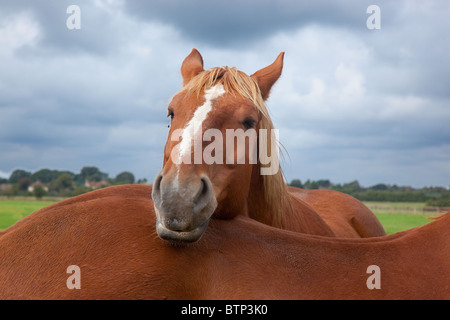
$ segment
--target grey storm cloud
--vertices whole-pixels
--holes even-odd
[[[272,1],[248,0],[210,1],[194,0],[190,1],[176,0],[166,1],[129,1],[125,3],[126,11],[144,20],[155,20],[173,25],[186,37],[211,45],[222,47],[240,45],[273,35],[278,32],[301,27],[310,24],[317,24],[332,25],[338,27],[358,27],[365,26],[366,16],[361,14],[369,5],[367,1],[308,1],[286,0]],[[387,1],[386,6],[390,6]]]
[[[111,175],[128,170],[151,181],[161,167],[163,146],[167,137],[167,106],[169,98],[181,87],[180,64],[194,46],[202,53],[206,67],[229,65],[251,73],[271,63],[280,51],[286,51],[283,75],[273,89],[268,105],[290,159],[284,165],[287,179],[328,178],[337,183],[358,179],[364,185],[383,183],[411,184],[419,187],[425,185],[448,185],[450,174],[448,163],[450,156],[450,89],[450,64],[449,1],[308,1],[286,0],[207,1],[71,0],[49,1],[24,0],[10,1],[0,0],[0,159],[0,173],[3,177],[18,167],[33,170],[47,168],[77,171],[85,165],[94,165]],[[81,30],[70,30],[66,28],[67,7],[73,3],[81,8]],[[367,30],[367,6],[377,4],[381,9],[381,30]]]
[[[68,0],[52,1],[45,0],[36,2],[32,0],[20,0],[18,1],[1,1],[1,7],[0,16],[5,16],[19,12],[29,13],[32,18],[36,20],[41,30],[41,36],[39,40],[39,46],[34,48],[26,47],[20,49],[17,54],[28,55],[62,54],[67,55],[82,53],[87,53],[91,55],[105,55],[112,51],[115,47],[120,46],[124,37],[129,37],[127,26],[119,23],[111,18],[111,11],[103,10],[94,4],[96,2],[83,0],[79,1]],[[82,9],[82,28],[76,32],[72,32],[66,28],[66,21],[70,15],[66,11],[69,6],[74,4],[77,5]]]

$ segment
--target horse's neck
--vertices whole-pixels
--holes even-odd
[[[292,208],[289,206],[284,206],[280,203],[276,203],[275,205],[284,207],[275,209],[273,204],[268,203],[265,193],[265,190],[263,181],[263,177],[260,173],[259,165],[254,165],[252,172],[251,183],[247,202],[248,216],[265,224],[284,229],[286,222],[285,215],[290,215]],[[278,214],[281,210],[284,214],[282,215]],[[286,188],[285,192],[288,192]]]
[[[323,219],[319,216],[315,210],[306,203],[290,194],[287,187],[282,184],[280,192],[281,198],[272,200],[270,204],[267,200],[263,180],[263,176],[259,174],[259,165],[254,165],[252,172],[252,176],[247,203],[247,214],[250,218],[271,226],[287,230],[304,233],[328,236],[334,236],[333,232]]]

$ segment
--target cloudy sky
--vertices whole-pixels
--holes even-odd
[[[167,106],[169,99],[181,87],[180,64],[194,46],[202,53],[206,68],[225,65],[234,66],[249,74],[271,63],[281,50],[286,52],[283,75],[273,89],[268,105],[282,142],[288,154],[282,164],[287,180],[328,179],[335,183],[344,183],[357,179],[364,187],[382,183],[415,186],[448,186],[450,182],[450,2],[445,0],[363,1],[228,0],[224,1],[177,0],[151,1],[97,0],[93,1],[61,0],[0,0],[0,176],[7,177],[16,168],[34,171],[46,168],[79,172],[83,166],[96,166],[112,177],[125,170],[152,181],[162,164],[162,151],[168,133]],[[365,11],[370,4],[379,5],[381,29],[368,29],[366,23],[371,14]],[[81,29],[68,29],[66,23],[71,14],[66,11],[70,5],[79,5]]]

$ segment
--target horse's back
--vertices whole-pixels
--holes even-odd
[[[225,220],[213,219],[202,239],[195,244],[175,247],[158,238],[155,232],[155,214],[150,196],[151,188],[146,186],[120,186],[99,190],[55,204],[32,214],[5,232],[0,241],[0,299],[197,299],[300,299],[450,299],[449,277],[450,267],[450,213],[419,228],[384,237],[365,239],[340,239],[307,235],[273,228],[247,218]],[[365,272],[372,264],[381,268],[381,290],[370,290],[365,282],[371,275]],[[67,282],[72,275],[67,268],[74,265],[81,269],[81,289],[68,289]]]
[[[317,213],[331,228],[337,237],[358,238],[385,236],[386,232],[378,219],[363,203],[351,196],[343,193],[331,190],[307,190],[293,187],[289,187],[289,192],[295,197],[305,202],[313,208]]]
[[[154,236],[154,213],[151,198],[151,187],[130,185],[102,189],[63,201],[35,212],[4,231],[0,243],[0,299],[85,299],[141,298],[146,296],[134,291],[133,282],[142,281],[143,275],[151,273],[145,259],[151,255],[153,249],[150,245]],[[66,271],[73,264],[81,269],[81,290],[69,290],[66,281],[72,275]]]

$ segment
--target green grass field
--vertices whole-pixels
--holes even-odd
[[[427,215],[421,214],[421,210],[425,204],[417,203],[399,203],[367,202],[366,205],[373,211],[380,221],[388,234],[390,234],[408,229],[425,224],[431,221],[429,217],[434,215]],[[29,214],[51,204],[58,202],[55,200],[46,200],[18,199],[13,200],[5,199],[0,199],[0,230],[4,230]]]
[[[0,231],[7,228],[26,216],[33,212],[38,210],[43,207],[50,205],[57,201],[40,200],[6,200],[0,199]]]
[[[419,215],[397,214],[375,214],[385,229],[387,234],[392,234],[401,231],[420,226],[432,221],[428,216]]]
[[[379,219],[388,234],[390,234],[420,226],[432,221],[429,217],[435,216],[434,212],[425,214],[421,211],[425,207],[425,203],[399,202],[364,202],[365,205],[369,207]]]

